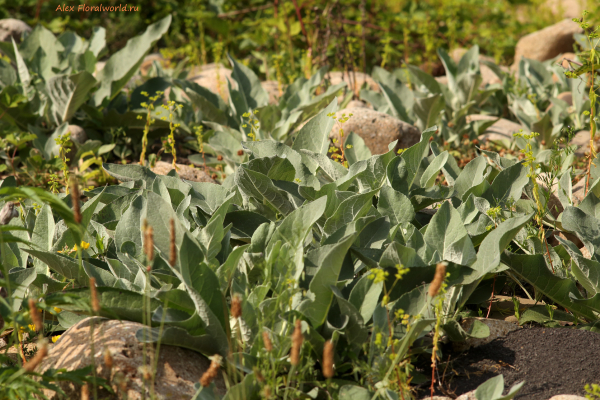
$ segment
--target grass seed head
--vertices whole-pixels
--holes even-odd
[[[153,230],[152,226],[147,226],[145,230],[144,231],[144,251],[146,255],[148,262],[151,263],[154,257],[153,231]]]
[[[112,369],[113,365],[113,358],[111,353],[109,349],[107,347],[104,352],[104,362],[109,371]]]
[[[204,373],[200,379],[200,384],[204,387],[209,386],[217,376],[220,369],[221,360],[221,356],[217,355],[213,355],[211,363],[209,369]]]
[[[90,395],[89,386],[86,382],[81,388],[81,400],[88,400],[90,399]]]
[[[446,265],[443,263],[438,263],[436,267],[436,271],[432,282],[429,287],[429,296],[434,297],[438,294],[444,280],[446,273]]]
[[[79,187],[76,179],[73,176],[70,181],[70,191],[73,208],[74,218],[77,223],[80,224],[82,220],[80,205],[79,201],[80,197]]]
[[[323,370],[322,370],[324,377],[328,379],[334,377],[334,347],[332,341],[328,340],[324,345],[323,356]]]
[[[37,308],[37,301],[32,298],[30,298],[28,302],[29,306],[30,315],[33,323],[37,332],[42,332],[43,328],[43,323],[42,318],[38,309]]]
[[[35,369],[42,361],[48,353],[47,342],[45,339],[37,343],[37,351],[33,358],[32,358],[27,362],[23,365],[23,369],[28,372],[33,372]]]
[[[263,341],[265,349],[269,352],[271,352],[273,347],[272,346],[272,342],[270,338],[269,334],[267,331],[263,331],[262,333]]]
[[[295,328],[292,337],[292,347],[290,357],[290,361],[291,365],[298,365],[300,358],[300,352],[303,341],[302,328],[301,320],[297,319],[295,323]]]
[[[241,297],[238,293],[234,294],[232,298],[231,309],[231,313],[232,317],[236,319],[242,316],[242,310]]]
[[[91,296],[91,300],[92,310],[96,313],[98,313],[101,309],[96,286],[96,282],[95,278],[91,277],[89,281]]]

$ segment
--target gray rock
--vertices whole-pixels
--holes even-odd
[[[68,130],[70,133],[70,137],[73,142],[79,145],[81,145],[85,143],[88,139],[88,137],[85,131],[81,126],[69,124]]]
[[[343,81],[347,83],[349,89],[358,95],[363,84],[367,83],[367,88],[375,91],[379,91],[379,87],[377,83],[368,75],[361,72],[351,72],[333,71],[326,74],[326,78],[330,78],[331,85],[335,85],[340,83]]]
[[[518,41],[515,52],[515,61],[511,69],[517,70],[519,61],[523,57],[540,61],[552,59],[562,53],[573,51],[574,34],[583,32],[578,24],[569,19],[566,19],[556,24],[532,33],[523,37]]]
[[[216,183],[203,169],[193,168],[187,165],[180,164],[176,164],[177,170],[176,171],[180,178],[196,182],[205,182]],[[155,174],[162,175],[167,175],[173,168],[172,163],[162,161],[158,161],[155,166],[152,170]]]
[[[587,398],[585,397],[580,396],[576,395],[568,395],[565,394],[561,395],[557,395],[550,398],[549,400],[587,400]]]
[[[346,123],[342,124],[336,122],[330,134],[330,139],[337,138],[339,142],[339,134],[340,126],[342,127],[346,136],[352,132],[361,136],[367,146],[373,155],[382,154],[388,152],[388,146],[391,142],[398,140],[395,150],[412,146],[420,140],[421,134],[418,128],[389,115],[366,108],[348,108],[337,112],[336,115],[339,119],[343,114],[352,115]]]
[[[346,108],[346,109],[357,108],[370,108],[368,104],[360,100],[351,100],[348,104]]]
[[[29,25],[22,21],[17,19],[9,18],[0,20],[0,41],[5,41],[10,42],[12,36],[16,43],[20,43],[24,33],[29,33],[33,30]]]
[[[144,367],[144,351],[146,355],[146,366],[153,365],[155,352],[152,345],[145,348],[136,338],[136,332],[145,326],[138,323],[127,321],[109,320],[96,317],[84,319],[67,330],[50,350],[48,355],[37,368],[37,372],[44,372],[51,368],[56,369],[64,368],[70,371],[90,365],[92,353],[90,343],[93,339],[95,365],[98,376],[108,380],[116,394],[111,396],[104,390],[98,390],[99,398],[108,399],[122,398],[125,393],[129,400],[142,399],[142,392],[146,391],[146,398],[149,398],[148,387],[145,383],[140,372]],[[156,371],[155,386],[156,399],[191,399],[195,392],[194,385],[210,365],[210,359],[193,351],[176,346],[161,345]],[[70,381],[57,383],[69,398],[79,398],[80,387]],[[214,382],[218,393],[222,396],[226,390],[222,375],[218,374]],[[108,368],[104,361],[104,356],[107,351],[112,355],[112,368]],[[46,389],[45,394],[48,398],[57,399],[59,395]],[[125,384],[124,389],[118,386],[119,377]],[[93,336],[91,327],[94,323]]]
[[[231,76],[232,72],[231,70],[220,64],[211,63],[198,67],[193,67],[190,71],[187,79],[196,83],[210,90],[214,93],[219,94],[226,102],[228,99],[228,79],[231,83],[233,88],[237,88],[236,82],[232,80]]]

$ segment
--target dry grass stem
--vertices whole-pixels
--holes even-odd
[[[172,267],[176,264],[177,259],[176,238],[175,223],[174,219],[170,219],[170,253],[169,262]]]
[[[436,267],[436,271],[432,282],[429,287],[429,296],[434,297],[438,294],[445,277],[446,271],[446,265],[442,263],[438,263]]]

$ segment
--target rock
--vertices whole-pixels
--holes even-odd
[[[421,132],[414,126],[386,114],[382,113],[366,108],[348,108],[337,112],[336,115],[339,119],[342,114],[353,114],[343,126],[346,136],[352,132],[360,135],[373,155],[382,154],[388,152],[388,146],[392,141],[399,140],[395,149],[407,148],[420,141]],[[339,141],[339,132],[340,124],[336,122],[330,134],[330,138],[337,138]]]
[[[557,59],[556,63],[561,65],[563,68],[567,69],[571,67],[571,64],[566,60],[578,61],[578,60],[577,56],[573,53],[571,52],[561,53]],[[573,65],[573,68],[576,68],[578,66]]]
[[[365,74],[361,72],[351,72],[351,73],[339,71],[333,71],[326,74],[326,78],[330,79],[331,85],[335,85],[341,83],[342,81],[346,82],[349,88],[350,88],[358,95],[362,86],[366,81],[367,88],[375,91],[379,91],[379,88],[377,84],[370,76]]]
[[[269,95],[269,104],[276,105],[279,103],[279,99],[284,92],[285,89],[282,85],[280,93],[279,84],[277,81],[268,80],[270,81],[265,81],[261,82],[261,85]]]
[[[28,24],[18,19],[9,18],[7,19],[0,19],[0,41],[10,42],[12,36],[16,43],[20,43],[24,33],[29,33],[33,30]]]
[[[468,392],[456,398],[456,400],[477,400],[477,398],[475,395],[475,390]]]
[[[585,397],[580,396],[576,395],[557,395],[552,397],[548,400],[587,400],[587,398]]]
[[[580,180],[576,183],[572,185],[572,197],[573,205],[575,206],[582,202],[585,197],[586,176],[582,176]],[[592,182],[594,181],[590,181],[590,185]]]
[[[142,75],[147,75],[147,74],[155,61],[163,65],[165,64],[165,60],[160,53],[153,53],[144,57],[144,59],[141,64],[140,68]]]
[[[226,102],[228,99],[229,92],[228,89],[228,78],[231,83],[233,88],[237,88],[237,84],[231,77],[232,71],[220,64],[210,63],[212,64],[207,64],[200,67],[193,67],[190,71],[187,79],[196,83],[210,90],[214,93],[219,94]]]
[[[68,131],[70,132],[70,136],[71,140],[79,145],[81,145],[85,143],[88,139],[88,137],[85,131],[81,126],[69,124]]]
[[[554,15],[561,18],[566,18],[570,19],[575,18],[580,18],[584,9],[586,9],[586,0],[548,0],[544,3],[543,7],[548,10]]]
[[[515,122],[501,118],[488,128],[486,130],[483,134],[479,136],[479,140],[483,142],[490,141],[498,141],[503,142],[508,145],[513,141],[513,134],[524,128]],[[472,114],[467,116],[467,122],[478,121],[489,121],[499,119],[493,116]]]
[[[178,170],[176,171],[180,178],[191,181],[196,182],[205,182],[216,183],[204,170],[193,168],[187,165],[180,164],[176,164]],[[158,161],[152,169],[152,172],[159,175],[167,175],[173,168],[171,162]]]
[[[518,42],[515,51],[514,63],[510,69],[517,70],[519,61],[522,57],[542,61],[551,59],[562,53],[572,51],[574,40],[573,35],[582,31],[578,24],[569,19],[566,19],[558,23],[527,35],[521,38]]]
[[[454,342],[453,345],[455,351],[461,352],[473,347],[477,347],[489,343],[495,339],[504,336],[510,332],[520,328],[518,324],[503,320],[480,318],[467,318],[460,323],[464,330],[468,332],[476,319],[488,326],[491,334],[486,338],[479,339],[477,338],[469,338],[464,342]]]
[[[355,108],[370,108],[368,104],[360,100],[351,100],[346,107],[346,109]]]
[[[448,84],[448,80],[447,76],[444,75],[442,76],[435,77],[435,80],[439,83],[443,84],[447,86]]]
[[[518,324],[518,320],[516,316],[515,315],[511,315],[504,318],[504,321],[509,322],[514,324]]]
[[[108,380],[117,395],[110,396],[105,390],[98,390],[99,399],[116,399],[126,393],[127,399],[141,399],[145,385],[139,370],[143,365],[144,346],[136,339],[136,332],[145,325],[128,321],[111,320],[95,317],[84,319],[67,330],[50,350],[36,371],[42,373],[51,368],[56,369],[64,368],[70,371],[87,366],[91,364],[90,334],[92,320],[95,326],[93,331],[94,357],[98,376]],[[194,385],[210,365],[210,360],[196,352],[183,348],[161,344],[155,380],[156,399],[191,399],[195,392]],[[79,398],[81,388],[70,381],[62,381],[57,384],[66,392],[68,398]],[[222,396],[226,390],[220,373],[215,380],[216,391]],[[147,365],[152,365],[155,353],[154,349],[150,346],[146,349]],[[113,357],[113,369],[108,369],[104,361],[104,355],[107,350]],[[118,375],[123,376],[126,388],[122,392],[117,385]],[[58,398],[54,392],[46,390],[45,395],[52,398]]]

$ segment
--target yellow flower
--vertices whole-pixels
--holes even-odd
[[[51,340],[52,340],[53,343],[57,343],[55,342],[62,336],[60,335],[55,335],[57,336],[52,336]]]
[[[81,242],[81,247],[85,250],[86,250],[90,247],[90,243],[88,243],[84,241]]]
[[[53,308],[56,313],[60,313],[62,310],[62,309],[57,307],[53,307]]]

